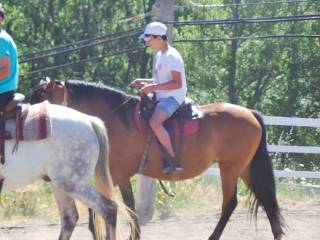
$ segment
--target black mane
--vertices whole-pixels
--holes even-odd
[[[78,102],[98,95],[104,97],[108,103],[110,105],[114,108],[115,108],[129,99],[137,99],[137,97],[132,95],[130,95],[120,90],[115,89],[107,86],[101,83],[89,82],[78,80],[66,80],[65,85],[68,90],[69,96],[70,96],[72,101]]]
[[[105,99],[106,103],[123,122],[128,128],[131,125],[129,121],[133,117],[130,118],[127,114],[129,109],[134,109],[135,104],[138,100],[138,96],[130,95],[120,90],[115,89],[107,86],[101,83],[89,82],[77,80],[66,80],[65,85],[69,94],[70,100],[74,102],[80,102],[84,100],[99,96]]]

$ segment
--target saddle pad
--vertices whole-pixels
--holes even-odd
[[[16,119],[10,119],[6,121],[5,129],[10,135],[10,139],[25,140],[39,140],[44,139],[51,136],[51,126],[50,119],[47,113],[47,101],[41,103],[33,105],[27,105],[26,109],[22,111],[21,117],[16,123]],[[15,131],[18,130],[18,132]]]
[[[197,133],[199,129],[199,118],[192,118],[188,119],[184,119],[184,129],[183,131],[184,135],[191,135]],[[148,131],[149,127],[148,123],[144,120],[140,114],[140,104],[136,104],[135,113],[135,124],[139,131],[146,135]],[[164,125],[166,128],[168,127],[172,128],[173,126],[175,136],[180,136],[180,132],[179,123],[177,119],[171,119],[167,121],[166,121]]]

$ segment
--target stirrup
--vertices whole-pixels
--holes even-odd
[[[161,168],[162,173],[169,175],[170,174],[174,172],[177,173],[179,173],[183,171],[183,168],[179,166],[176,166],[171,163],[166,162],[165,164],[164,162],[162,169]]]

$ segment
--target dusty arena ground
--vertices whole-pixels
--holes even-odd
[[[219,215],[216,208],[208,211],[202,210],[180,210],[172,214],[165,219],[160,219],[159,214],[147,225],[142,227],[142,240],[206,240],[213,230],[214,225],[217,223]],[[315,240],[319,239],[320,233],[320,205],[310,204],[300,204],[298,205],[289,205],[283,207],[283,214],[289,227],[286,231],[287,235],[283,240]],[[0,229],[0,240],[54,240],[58,239],[60,228],[59,221],[34,219],[11,221],[2,223]],[[255,229],[255,224],[248,219],[246,207],[236,210],[226,228],[221,240],[273,240],[269,225],[263,212],[259,214],[258,219],[257,232]],[[87,240],[92,239],[87,228],[86,218],[82,217],[79,222],[73,235],[72,240]]]

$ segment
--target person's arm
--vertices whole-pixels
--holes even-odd
[[[170,71],[172,78],[172,80],[166,83],[160,83],[162,84],[156,83],[154,83],[148,84],[140,89],[139,92],[142,93],[149,94],[147,93],[153,92],[157,90],[171,90],[178,89],[182,87],[181,73],[178,71],[177,71],[174,70]]]
[[[10,72],[10,59],[8,55],[5,55],[4,57],[0,59],[0,80],[1,80],[9,76]]]

